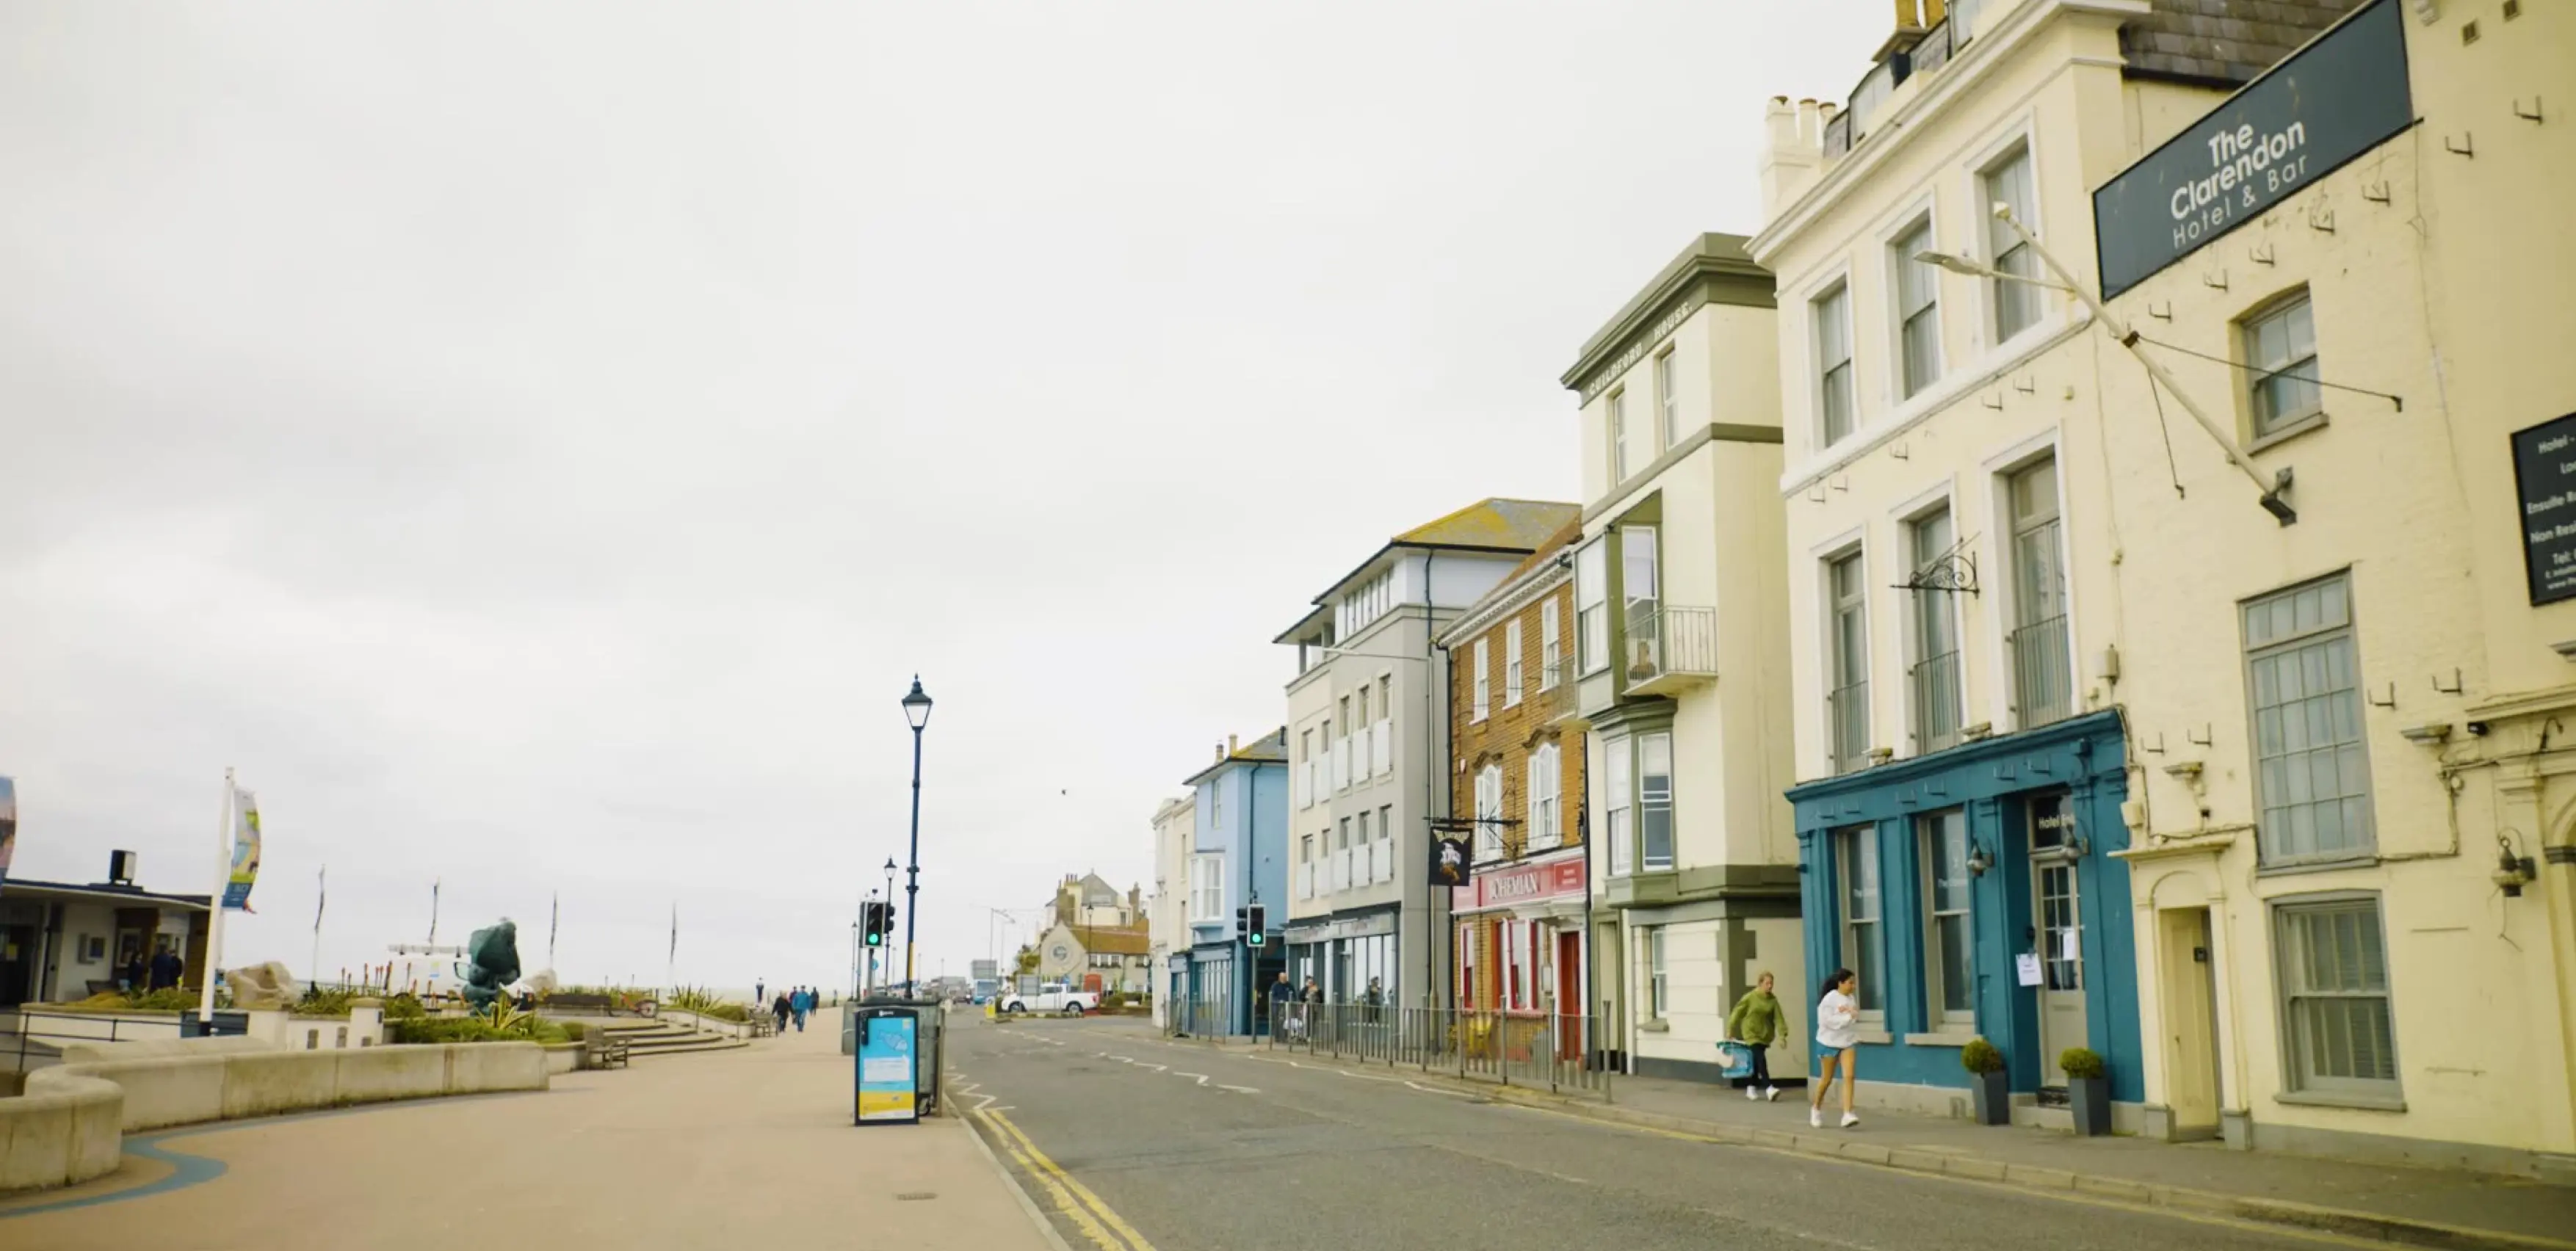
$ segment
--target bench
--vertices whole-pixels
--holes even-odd
[[[629,1043],[625,1038],[607,1030],[593,1030],[585,1036],[584,1043],[589,1063],[585,1066],[593,1069],[622,1068],[627,1066],[629,1057]]]
[[[565,994],[560,993],[549,996],[543,1005],[549,1009],[559,1011],[569,1010],[596,1011],[606,1014],[614,1012],[615,1002],[610,996],[599,994]]]

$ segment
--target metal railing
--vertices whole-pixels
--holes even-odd
[[[1909,670],[1912,699],[1913,731],[1918,752],[1932,752],[1954,745],[1959,741],[1962,717],[1959,654],[1955,650],[1922,660]]]
[[[1168,1037],[1214,1037],[1237,1036],[1235,1006],[1230,996],[1202,997],[1174,996],[1165,1017],[1161,1031]]]
[[[2015,672],[2014,691],[2019,728],[2033,728],[2067,718],[2072,712],[2070,649],[2066,617],[2058,615],[2020,627],[2009,634]]]
[[[1865,678],[1831,691],[1828,695],[1828,710],[1829,747],[1834,771],[1838,774],[1856,771],[1865,765],[1868,749],[1868,683]]]
[[[33,1019],[23,1011],[12,1009],[0,1021],[0,1071],[26,1072],[59,1062],[62,1045],[85,1042],[111,1043],[144,1040],[166,1040],[191,1036],[190,1031],[199,1027],[193,1012],[146,1019],[101,1014],[94,1018],[69,1014],[41,1014]],[[244,1031],[242,1014],[228,1008],[216,1011],[209,1033],[234,1034]]]
[[[1357,1003],[1287,1003],[1269,1005],[1268,1045],[1273,1048],[1518,1086],[1611,1098],[1614,1073],[1600,1058],[1607,1048],[1594,1018],[1549,1014],[1403,1007]]]
[[[1631,654],[1627,677],[1632,686],[1674,676],[1713,677],[1717,672],[1717,646],[1713,608],[1665,605],[1633,613],[1628,620],[1628,646]]]

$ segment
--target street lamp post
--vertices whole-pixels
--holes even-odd
[[[915,933],[917,924],[918,858],[922,745],[922,734],[931,713],[933,700],[924,692],[917,674],[901,703],[913,733],[914,748],[910,850],[907,871],[907,900],[905,966],[905,994],[914,994]]]
[[[893,858],[890,856],[883,867],[885,876],[884,898],[890,908],[893,888],[893,880],[898,867]],[[890,980],[891,965],[889,960],[882,965],[877,981],[878,987],[883,988]],[[881,938],[881,943],[890,943],[891,936],[889,932]],[[879,951],[885,950],[881,945]],[[877,957],[872,953],[872,959]]]
[[[2067,292],[2081,301],[2109,334],[2142,363],[2154,382],[2173,395],[2185,410],[2219,446],[2231,464],[2245,474],[2258,489],[2260,505],[2284,526],[2294,523],[2298,515],[2285,497],[2293,479],[2287,467],[2268,480],[2218,423],[2200,407],[2159,362],[2139,348],[2140,336],[2115,317],[2091,291],[2075,278],[2002,201],[1992,206],[1992,215],[2016,233],[2056,276],[2056,281],[2009,273],[1961,256],[1928,250],[1915,253],[1914,260],[1966,276],[2014,282]]]

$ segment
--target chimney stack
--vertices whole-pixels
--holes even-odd
[[[1786,97],[1774,97],[1765,105],[1766,147],[1758,163],[1765,217],[1773,216],[1803,193],[1818,175],[1822,162],[1821,146],[1822,132],[1817,100],[1801,99],[1793,108]]]
[[[1228,756],[1234,754],[1238,747],[1238,735],[1229,732],[1227,743],[1227,752]]]

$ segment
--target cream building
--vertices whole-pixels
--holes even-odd
[[[1146,902],[1151,966],[1162,981],[1152,999],[1157,1025],[1165,1024],[1169,1005],[1185,982],[1193,939],[1187,917],[1191,847],[1195,820],[1194,796],[1177,796],[1160,803],[1151,821],[1155,851],[1155,889]]]
[[[1692,242],[1589,340],[1561,381],[1582,399],[1583,540],[1574,553],[1573,727],[1588,731],[1585,767],[1593,918],[1591,991],[1604,1049],[1637,1073],[1715,1080],[1728,1011],[1761,971],[1776,974],[1793,1023],[1805,1020],[1796,845],[1782,791],[1790,776],[1782,505],[1777,493],[1782,457],[1773,283],[1736,236],[1707,234]],[[1791,1073],[1804,1063],[1803,1028],[1771,1056],[1775,1068]]]
[[[2576,134],[2524,117],[2576,68],[2576,7],[2378,0],[2326,35],[2102,187],[2097,229],[2110,310],[2241,449],[2261,482],[2289,473],[2290,526],[2256,508],[2257,489],[2134,368],[2105,368],[2101,380],[2102,526],[2135,762],[2132,866],[2147,1101],[2177,1133],[2215,1132],[2260,1146],[2396,1158],[2576,1180],[2576,839],[2576,763],[2561,746],[2576,715],[2576,588],[2554,555],[2576,552],[2565,488],[2576,481],[2576,296],[2564,207],[2576,192]],[[2153,413],[2160,397],[2175,425],[2170,470]]]
[[[1780,273],[1790,435],[1789,538],[1810,961],[1860,967],[1873,1022],[1859,1061],[1866,1091],[1883,1101],[1958,1107],[1956,1043],[1982,1033],[2004,1048],[2025,1119],[2051,1120],[2061,1048],[2080,1042],[2108,1060],[2116,1121],[2154,1135],[2565,1176],[2576,1146],[2570,824],[2576,789],[2557,775],[2576,619],[2548,571],[2569,543],[2545,517],[2576,466],[2550,453],[2576,403],[2566,290],[2527,276],[2576,272],[2557,212],[2576,182],[2570,137],[2528,119],[2543,84],[2576,62],[2576,15],[2563,6],[2382,0],[2284,6],[2220,39],[2168,0],[1990,0],[1906,31],[1845,113],[1774,106],[1768,225],[1752,250]],[[2109,290],[2106,325],[2075,295]]]

